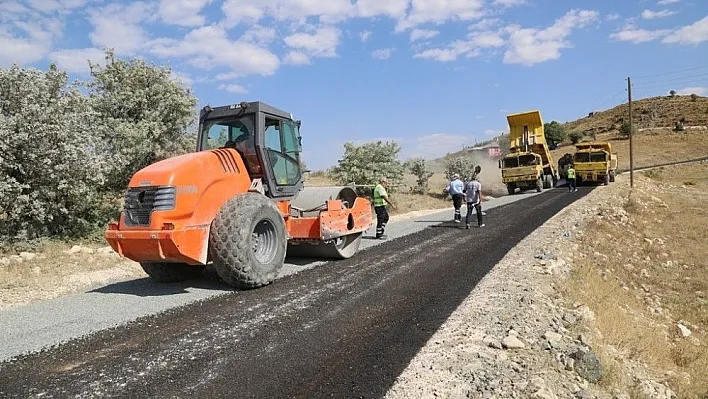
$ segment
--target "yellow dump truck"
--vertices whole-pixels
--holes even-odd
[[[573,158],[574,168],[576,172],[576,181],[580,184],[584,182],[601,182],[605,185],[615,181],[616,169],[617,171],[618,158],[616,153],[612,153],[610,142],[587,142],[576,144],[576,152]]]
[[[502,182],[506,185],[509,195],[513,194],[517,188],[521,190],[534,189],[540,193],[544,188],[553,188],[558,180],[557,172],[547,143],[545,138],[543,122],[539,110],[506,115],[510,130],[510,146],[509,153],[498,162],[502,172]]]

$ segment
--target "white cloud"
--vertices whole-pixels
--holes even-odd
[[[114,48],[117,54],[133,55],[146,48],[149,41],[149,36],[140,24],[144,22],[155,20],[156,11],[155,4],[142,2],[136,2],[128,5],[116,3],[110,4],[104,7],[89,10],[89,20],[95,28],[89,36],[93,44],[98,47]]]
[[[460,56],[464,55],[469,58],[475,57],[480,55],[483,49],[498,48],[504,46],[505,42],[500,33],[491,31],[479,32],[474,31],[469,33],[466,40],[457,40],[453,42],[445,48],[435,48],[422,51],[415,54],[414,58],[432,59],[441,62],[447,62],[456,60]]]
[[[225,15],[224,24],[230,27],[243,23],[255,23],[266,17],[271,17],[279,21],[300,21],[309,17],[319,17],[321,22],[333,22],[343,20],[354,12],[354,7],[349,0],[329,0],[325,1],[313,0],[265,0],[257,2],[250,0],[225,0],[222,6],[222,10]]]
[[[430,39],[438,35],[439,35],[440,32],[436,30],[420,29],[413,29],[410,34],[410,40],[411,42],[415,41],[420,40]]]
[[[89,72],[88,60],[95,64],[97,63],[103,66],[105,54],[102,49],[94,48],[83,48],[81,49],[63,49],[54,51],[49,54],[48,58],[56,63],[59,68],[71,73],[85,73]]]
[[[628,41],[637,44],[655,40],[665,36],[671,31],[667,30],[649,30],[638,28],[633,25],[629,24],[618,31],[610,35],[610,38],[619,41]]]
[[[28,5],[34,9],[46,14],[56,13],[65,14],[77,8],[84,6],[89,0],[27,0]]]
[[[20,65],[37,62],[43,58],[51,48],[51,42],[46,42],[34,40],[27,38],[19,38],[10,36],[6,36],[0,33],[0,66],[9,66],[16,63]]]
[[[359,17],[371,17],[381,15],[388,16],[394,18],[401,18],[405,16],[406,10],[408,7],[409,0],[357,0],[354,6],[355,8],[355,15]]]
[[[524,5],[528,4],[528,0],[494,0],[492,5],[496,5],[504,7],[512,7],[517,6]]]
[[[688,95],[695,94],[699,96],[708,96],[708,87],[687,87],[676,91],[678,94],[683,95]]]
[[[662,43],[694,44],[694,45],[708,40],[708,15],[700,20],[691,25],[680,28],[671,33],[662,40]]]
[[[185,73],[175,71],[171,71],[172,77],[175,81],[181,82],[184,86],[189,87],[191,87],[195,82],[195,80],[187,74]]]
[[[218,67],[224,67],[230,70],[231,78],[257,74],[265,76],[274,74],[280,64],[279,58],[265,48],[241,39],[235,40],[229,38],[223,26],[212,25],[195,29],[188,33],[181,41],[170,39],[166,39],[154,42],[150,50],[154,54],[165,58],[181,57],[186,58],[189,64],[195,67],[209,70]]]
[[[284,41],[287,46],[307,54],[309,57],[336,57],[336,49],[339,43],[341,32],[339,29],[329,26],[325,26],[314,30],[314,33],[306,33],[302,32],[293,34],[289,36],[285,37]]]
[[[60,3],[34,4],[38,10],[15,1],[0,2],[0,66],[8,66],[16,63],[20,65],[30,64],[43,59],[51,50],[56,39],[62,36],[63,30],[63,20],[57,13],[69,12],[70,8]],[[49,13],[53,15],[44,15]]]
[[[200,26],[204,24],[207,19],[202,15],[200,15],[201,9],[214,0],[181,0],[177,1],[171,0],[160,0],[158,14],[165,23],[184,26]]]
[[[468,29],[473,30],[480,30],[484,31],[489,30],[498,26],[500,22],[500,20],[495,18],[484,18],[478,22],[469,26]]]
[[[619,19],[620,17],[620,15],[616,13],[612,13],[607,15],[606,18],[609,21],[614,21]]]
[[[390,48],[386,48],[382,49],[378,49],[372,52],[372,57],[375,59],[383,60],[388,59],[390,58],[394,49]]]
[[[242,94],[248,93],[247,92],[247,91],[243,86],[236,84],[231,84],[225,85],[227,84],[218,85],[220,90],[224,90],[231,93]]]
[[[479,116],[475,116],[475,119],[482,119],[485,117],[481,115],[477,115]]]
[[[275,29],[271,27],[267,27],[259,25],[254,25],[247,31],[242,35],[241,40],[252,43],[262,46],[265,46],[273,42],[276,38],[277,34]]]
[[[662,5],[666,5],[678,3],[681,0],[661,0],[657,2],[659,3],[657,4]]]
[[[289,51],[286,55],[284,61],[286,64],[293,65],[306,65],[311,64],[310,57],[306,54],[302,52],[298,51]]]
[[[672,15],[676,14],[676,12],[667,10],[654,11],[646,9],[642,12],[641,17],[644,19],[650,20],[651,19],[656,19],[668,17]]]
[[[509,47],[504,55],[504,63],[517,64],[528,66],[559,58],[561,49],[573,47],[571,43],[566,40],[574,28],[583,28],[598,18],[598,12],[589,10],[571,10],[546,29],[541,30],[533,28],[522,28],[518,26],[510,26],[505,29],[509,35]]]
[[[370,37],[372,33],[371,31],[364,31],[360,33],[360,38],[362,42],[367,42]]]
[[[450,20],[455,20],[466,21],[476,19],[485,15],[484,0],[411,0],[411,10],[406,17],[398,22],[395,29],[396,32],[401,32],[425,23],[435,23],[440,24]]]

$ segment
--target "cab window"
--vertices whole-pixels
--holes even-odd
[[[265,121],[265,129],[264,142],[273,174],[277,185],[295,185],[300,181],[301,175],[299,157],[299,136],[297,127],[293,122],[266,118]]]

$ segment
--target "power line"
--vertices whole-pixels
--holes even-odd
[[[708,76],[708,72],[699,74],[695,75],[692,75],[667,79],[663,79],[651,81],[640,81],[640,86],[643,84],[651,84],[667,82],[682,80],[689,79],[697,77],[706,76]]]
[[[655,85],[645,86],[641,86],[636,89],[640,90],[670,87],[678,85],[690,85],[697,84],[705,82],[708,82],[708,78],[696,80],[691,81],[681,82],[666,83]]]
[[[649,75],[641,76],[635,78],[635,80],[638,79],[649,78],[647,77],[664,76],[669,75],[681,72],[690,71],[704,68],[708,68],[708,65],[701,65],[703,66],[699,66],[691,68],[662,73]]]

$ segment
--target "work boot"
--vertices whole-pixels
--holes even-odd
[[[465,228],[468,229],[470,229],[470,225],[471,224],[467,223]]]

